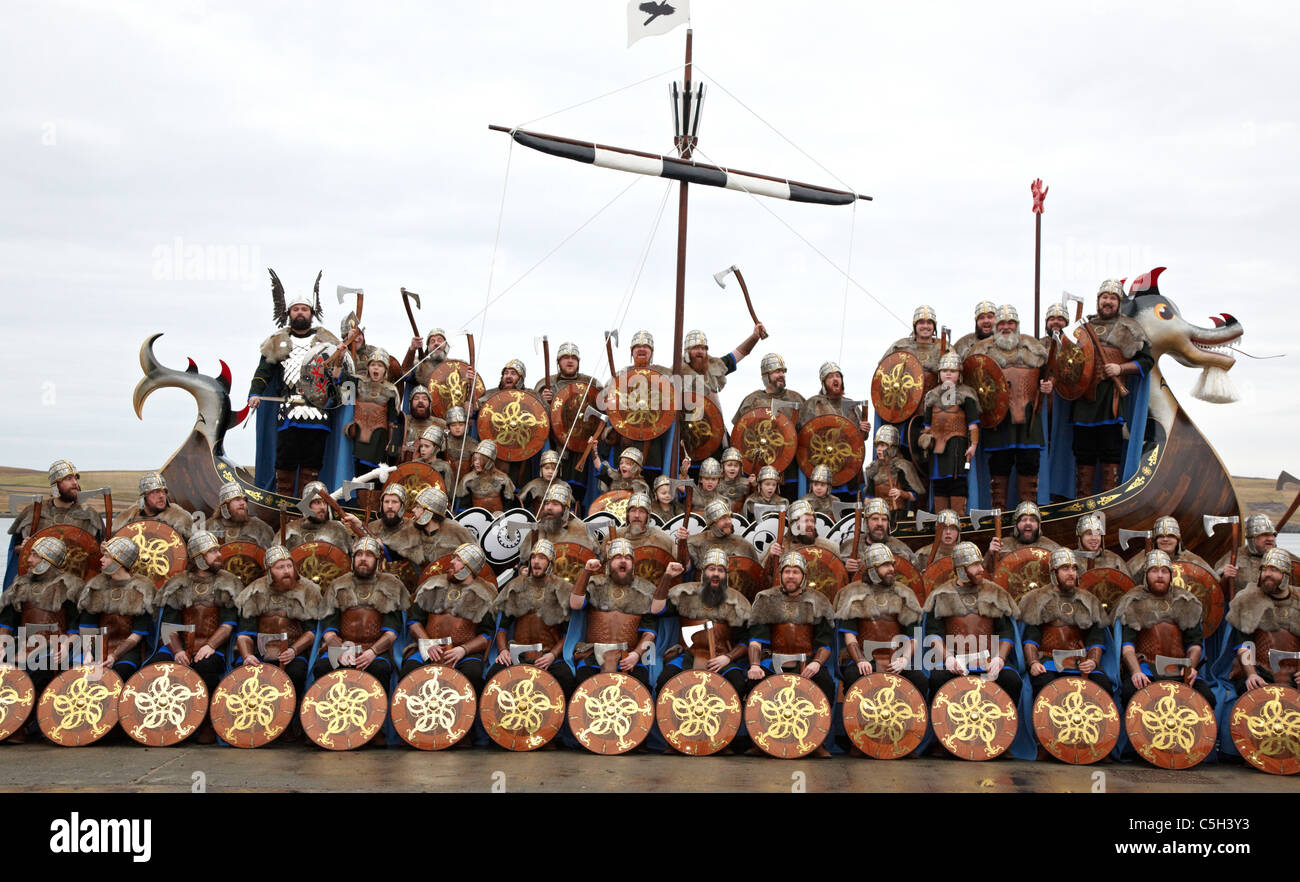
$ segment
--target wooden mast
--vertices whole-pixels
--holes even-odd
[[[688,206],[689,184],[683,179],[679,184],[675,306],[672,369],[675,384],[681,385],[683,329],[685,295]],[[686,35],[684,70],[684,84],[681,107],[680,134],[675,133],[675,145],[682,160],[690,160],[696,139],[691,135],[690,117],[692,94],[692,30],[688,27]],[[676,420],[675,442],[670,458],[670,477],[677,478],[681,461],[680,452],[684,443],[683,430],[683,416],[685,403],[684,399]]]

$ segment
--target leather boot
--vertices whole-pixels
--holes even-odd
[[[1076,479],[1075,498],[1080,498],[1094,494],[1093,490],[1095,479],[1095,465],[1076,465]]]
[[[290,470],[276,469],[276,492],[281,495],[293,497],[295,493],[294,483],[296,475],[294,470]]]
[[[1017,480],[1017,487],[1019,499],[1022,503],[1028,501],[1037,504],[1038,475],[1020,475]]]
[[[1115,488],[1119,482],[1119,464],[1103,463],[1101,467],[1101,491],[1104,492]]]
[[[992,508],[1006,510],[1007,506],[1007,497],[1009,486],[1009,475],[992,475],[990,479],[991,501]]]
[[[297,495],[301,496],[302,493],[308,484],[319,479],[319,469],[313,469],[304,466],[300,468],[299,484],[297,490]]]
[[[949,508],[950,508],[950,497],[935,496],[934,501],[934,512],[937,513]]]
[[[967,514],[967,497],[963,496],[954,496],[950,498],[950,507],[959,517]]]

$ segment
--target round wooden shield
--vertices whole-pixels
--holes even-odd
[[[236,576],[245,587],[265,574],[264,561],[265,550],[255,543],[242,540],[237,540],[221,545],[221,567]]]
[[[771,465],[781,474],[794,459],[797,449],[797,433],[793,422],[784,412],[773,415],[772,408],[762,407],[748,410],[737,419],[732,431],[732,443],[741,454],[743,471],[747,474],[755,474],[762,466]]]
[[[627,439],[638,441],[646,441],[659,437],[671,427],[680,408],[680,397],[671,377],[652,367],[631,367],[620,372],[606,388],[606,405],[610,423],[620,435]]]
[[[1258,769],[1272,774],[1289,775],[1300,773],[1300,692],[1289,686],[1267,685],[1247,692],[1238,699],[1229,719],[1231,736],[1242,757]]]
[[[850,739],[865,755],[878,759],[896,759],[908,755],[919,745],[925,734],[928,722],[928,712],[923,696],[907,679],[888,672],[874,672],[856,680],[845,695],[843,707],[844,726]]]
[[[0,665],[0,742],[21,729],[28,719],[36,700],[34,685],[27,673],[21,669],[10,665]]]
[[[932,702],[931,717],[936,736],[945,749],[958,758],[979,761],[995,758],[1007,750],[1014,739],[1018,723],[1018,716],[1014,701],[996,683],[977,676],[966,676],[953,678],[938,689]]]
[[[512,751],[531,751],[544,746],[556,736],[564,723],[566,704],[562,688],[553,675],[530,664],[514,664],[494,675],[484,688],[480,703],[480,720],[489,737],[500,746]]]
[[[1078,345],[1066,335],[1062,333],[1057,351],[1054,371],[1051,377],[1055,392],[1065,400],[1072,401],[1077,400],[1085,395],[1090,385],[1096,366],[1096,356],[1094,348],[1090,344]]]
[[[601,672],[585,680],[572,694],[567,713],[571,730],[580,743],[591,752],[604,755],[624,754],[642,744],[655,720],[654,703],[648,690],[636,679],[620,672]]]
[[[413,592],[420,582],[420,571],[418,566],[407,558],[395,557],[382,561],[381,570],[397,577],[409,591]]]
[[[499,461],[522,462],[539,453],[550,435],[550,422],[548,408],[541,397],[530,390],[503,390],[494,393],[481,401],[477,423],[479,438],[496,442]]]
[[[383,687],[372,674],[353,668],[339,668],[319,678],[306,690],[301,703],[299,714],[304,733],[318,746],[332,750],[348,750],[361,747],[370,742],[382,727],[387,718],[388,697]]]
[[[922,588],[916,592],[919,601],[923,604],[931,591],[940,585],[954,578],[954,566],[951,556],[937,559],[927,567],[922,575]]]
[[[1202,604],[1203,616],[1203,631],[1205,638],[1209,638],[1221,624],[1225,613],[1225,602],[1220,582],[1211,571],[1195,563],[1187,561],[1174,561],[1173,566],[1173,586],[1185,588],[1193,593]]]
[[[390,475],[384,486],[398,485],[405,489],[405,497],[403,511],[405,517],[413,517],[413,510],[418,494],[427,487],[435,487],[447,494],[447,490],[443,478],[431,465],[421,462],[410,461],[400,465]]]
[[[297,567],[299,575],[313,582],[324,592],[335,578],[351,570],[351,560],[347,552],[337,546],[325,541],[314,541],[302,544],[291,550],[290,554]]]
[[[748,735],[762,751],[774,757],[792,759],[809,755],[824,742],[831,724],[831,705],[819,686],[810,679],[791,674],[771,674],[752,688],[746,699],[744,719]]]
[[[634,574],[645,579],[656,586],[664,574],[669,563],[675,560],[674,554],[658,546],[647,543],[635,548],[633,556],[634,560]],[[679,575],[672,584],[681,583]]]
[[[808,586],[824,594],[832,604],[837,591],[849,582],[849,574],[837,554],[827,549],[815,546],[800,546],[796,549],[803,556],[807,564],[806,581]]]
[[[928,593],[924,587],[922,575],[910,561],[899,556],[894,559],[895,579],[912,590],[921,604],[925,603],[925,597]]]
[[[86,746],[103,738],[118,721],[118,702],[123,686],[122,680],[112,669],[94,665],[84,665],[62,672],[51,681],[41,695],[37,707],[37,716],[40,729],[49,740],[61,746],[70,747]]]
[[[871,401],[877,413],[884,422],[900,423],[912,416],[920,406],[924,392],[924,373],[920,360],[911,352],[899,351],[888,355],[879,362],[871,381]]]
[[[1104,567],[1090,570],[1080,575],[1079,588],[1093,594],[1097,598],[1108,618],[1114,606],[1125,593],[1135,587],[1135,583],[1128,573],[1114,568]]]
[[[552,437],[555,442],[576,453],[583,453],[586,449],[587,442],[602,424],[600,420],[583,416],[589,407],[596,408],[601,389],[593,383],[569,383],[555,393],[550,407],[550,422]]]
[[[1098,684],[1083,677],[1057,677],[1041,690],[1033,702],[1032,721],[1039,742],[1047,752],[1060,761],[1072,764],[1090,764],[1100,761],[1116,746],[1121,729],[1119,713],[1112,697]]]
[[[1046,549],[1036,546],[1026,546],[1006,555],[999,561],[992,576],[993,580],[1006,589],[1016,601],[1032,590],[1051,584],[1049,562],[1051,553]]]
[[[615,517],[619,525],[626,523],[627,502],[633,494],[631,490],[613,490],[602,494],[593,500],[588,510],[589,515],[601,512],[607,512]]]
[[[200,676],[190,667],[172,662],[146,665],[126,682],[118,702],[119,717],[123,730],[134,740],[147,746],[162,747],[178,744],[193,734],[207,714],[209,702],[208,689]]]
[[[424,750],[441,750],[456,744],[468,734],[477,710],[477,700],[473,687],[467,678],[451,667],[429,663],[413,671],[401,680],[393,694],[390,711],[393,724],[400,737],[413,747]]]
[[[455,552],[447,554],[424,566],[420,572],[418,585],[436,575],[451,573],[450,562]],[[478,573],[478,578],[491,584],[495,584],[495,574],[490,564],[485,563]]]
[[[1208,755],[1215,745],[1217,726],[1212,707],[1194,689],[1179,681],[1159,680],[1138,691],[1130,700],[1125,711],[1125,730],[1136,751],[1151,764],[1168,769],[1185,769],[1197,765]]]
[[[811,477],[813,469],[821,464],[827,466],[832,472],[831,486],[838,486],[847,482],[861,472],[865,454],[865,445],[863,437],[857,425],[839,414],[823,414],[812,419],[798,431],[796,453],[800,467],[805,475]]]
[[[293,719],[297,698],[293,683],[280,667],[268,664],[238,665],[221,681],[212,696],[209,717],[216,733],[231,746],[242,748],[258,748],[270,743],[279,737]]]
[[[132,522],[119,530],[113,535],[129,538],[137,547],[140,553],[132,570],[133,574],[151,580],[159,588],[170,578],[184,571],[188,562],[186,543],[181,534],[169,525],[160,521],[147,520]]]
[[[19,575],[26,575],[29,570],[28,561],[32,544],[39,538],[49,536],[62,540],[67,548],[67,559],[65,571],[86,581],[92,578],[100,572],[101,547],[92,534],[78,527],[66,523],[44,528],[31,536],[23,543],[17,555],[17,571]]]
[[[659,730],[667,742],[678,752],[689,755],[711,755],[725,748],[738,733],[742,718],[741,702],[735,689],[721,675],[705,670],[691,670],[679,673],[670,678],[660,690],[656,703],[656,719]]]
[[[982,354],[972,354],[965,359],[962,366],[962,376],[964,383],[975,391],[981,410],[980,423],[983,428],[990,429],[1001,423],[1006,417],[1010,406],[1009,387],[1001,368],[992,357]]]
[[[455,407],[466,408],[470,394],[469,375],[472,367],[466,362],[454,359],[447,359],[437,365],[432,372],[428,384],[428,390],[431,398],[433,415],[439,418],[444,418],[448,409]],[[478,401],[485,392],[486,388],[480,375],[476,374],[474,380],[474,400]]]
[[[552,563],[552,572],[559,577],[575,584],[579,574],[585,566],[586,561],[598,557],[594,552],[574,542],[558,542],[554,544],[555,558]]]
[[[756,594],[769,587],[762,565],[758,562],[750,558],[738,555],[733,555],[728,557],[728,586],[745,596],[751,602]]]
[[[698,404],[695,412],[687,412],[683,422],[683,439],[689,457],[695,462],[700,462],[704,459],[715,454],[722,446],[725,432],[725,427],[722,412],[712,395],[698,398]]]

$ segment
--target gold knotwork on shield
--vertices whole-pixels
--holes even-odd
[[[1102,738],[1102,724],[1106,721],[1118,721],[1118,710],[1112,705],[1104,708],[1099,704],[1089,699],[1084,693],[1086,681],[1078,677],[1073,690],[1067,693],[1059,703],[1043,702],[1050,720],[1056,727],[1055,741],[1072,746],[1096,746]]]
[[[174,531],[169,539],[147,536],[145,532],[146,521],[137,521],[124,528],[128,537],[138,547],[139,556],[131,571],[136,575],[154,580],[166,577],[171,571],[171,560],[167,549],[180,549],[184,554],[185,544],[180,534]]]
[[[511,399],[502,410],[484,409],[484,414],[490,419],[497,445],[524,448],[532,438],[534,428],[545,424],[530,412],[521,407],[522,392],[514,392]]]
[[[1200,740],[1196,726],[1215,724],[1213,714],[1208,705],[1201,713],[1177,702],[1172,691],[1168,694],[1158,699],[1149,710],[1130,703],[1128,716],[1129,726],[1135,721],[1140,723],[1149,738],[1149,743],[1138,748],[1145,756],[1152,751],[1165,751],[1190,752]],[[1172,684],[1158,683],[1152,685],[1161,686]]]
[[[667,739],[678,748],[682,739],[706,738],[716,741],[727,712],[740,713],[739,697],[733,697],[730,703],[719,696],[709,691],[706,684],[707,678],[701,676],[701,681],[678,693],[670,695],[672,713],[679,722],[679,726]]]
[[[761,746],[772,740],[786,740],[793,737],[797,742],[799,751],[811,751],[816,745],[806,741],[811,729],[812,720],[820,712],[813,702],[799,694],[793,686],[787,686],[777,691],[771,699],[760,698],[758,702],[761,715],[768,727],[752,739]]]
[[[436,391],[444,400],[448,401],[451,407],[464,407],[468,397],[468,385],[459,372],[454,370],[449,372],[444,383],[438,383],[432,380],[430,382],[431,389]]]
[[[232,693],[222,691],[223,687],[219,687],[217,698],[224,698],[226,708],[234,718],[227,731],[250,731],[256,728],[263,730],[266,736],[272,740],[279,735],[282,729],[273,725],[280,701],[294,698],[292,682],[287,679],[282,687],[278,688],[268,683],[261,683],[260,673],[254,665],[254,673],[240,684],[238,692]]]
[[[1256,767],[1275,773],[1288,774],[1293,772],[1296,760],[1300,759],[1300,711],[1284,702],[1288,689],[1277,686],[1264,686],[1257,691],[1269,697],[1255,706],[1253,713],[1245,710],[1243,701],[1238,701],[1231,718],[1234,740],[1246,760]],[[1243,728],[1249,737],[1248,741],[1239,739],[1236,731]]]
[[[896,745],[909,733],[914,722],[927,719],[924,711],[919,712],[907,701],[899,696],[893,680],[872,694],[864,693],[858,705],[858,720],[861,725],[861,736],[872,741],[885,742]]]
[[[331,686],[323,699],[313,700],[309,695],[303,698],[301,713],[314,713],[325,725],[325,732],[316,735],[315,740],[323,746],[333,746],[333,737],[354,728],[359,731],[363,741],[369,741],[378,730],[382,721],[367,725],[370,719],[370,703],[376,699],[386,699],[386,693],[377,681],[373,681],[368,688],[355,687],[340,679]]]
[[[117,722],[115,717],[105,724],[104,719],[108,712],[108,702],[118,697],[122,684],[118,679],[111,689],[98,680],[93,681],[89,678],[95,667],[85,665],[80,676],[73,680],[66,691],[56,695],[46,692],[41,698],[43,704],[47,699],[52,702],[54,714],[58,717],[58,724],[46,735],[58,744],[63,732],[74,730],[82,726],[89,726],[94,740],[102,737]]]
[[[952,732],[943,739],[950,752],[956,753],[956,742],[978,742],[984,745],[986,753],[990,756],[998,755],[1003,751],[992,744],[999,734],[999,723],[1004,720],[1015,720],[1015,708],[1010,702],[1004,707],[986,697],[981,689],[972,688],[963,693],[958,701],[951,701],[947,694],[941,692],[936,696],[935,709],[944,708],[952,726]]]
[[[1086,355],[1083,349],[1078,346],[1060,346],[1057,352],[1057,373],[1058,381],[1063,380],[1072,385],[1078,385],[1082,381],[1087,362]]]
[[[394,704],[401,700],[405,702],[411,726],[407,733],[409,741],[418,735],[442,731],[447,732],[453,742],[463,737],[466,730],[455,728],[461,703],[477,700],[472,686],[467,682],[462,692],[443,683],[438,675],[422,682],[416,692],[410,692],[400,689],[394,696]]]
[[[300,574],[324,590],[335,578],[343,574],[344,570],[326,557],[320,556],[313,552],[303,559],[299,565]]]
[[[595,694],[584,693],[581,697],[574,695],[575,704],[580,701],[589,721],[585,729],[577,737],[588,745],[592,736],[613,736],[617,738],[619,750],[628,750],[636,745],[630,741],[625,738],[632,730],[635,716],[639,711],[646,712],[630,694],[623,691],[619,684],[615,683],[605,687]]]
[[[162,674],[150,681],[144,691],[139,691],[129,682],[123,691],[121,701],[133,705],[142,718],[139,724],[133,728],[132,737],[139,741],[145,731],[170,726],[174,728],[178,739],[183,740],[198,727],[185,724],[193,701],[204,696],[206,691],[195,690],[180,680],[173,681],[171,677],[175,665],[161,665]]]
[[[509,689],[502,688],[494,679],[485,690],[484,701],[494,700],[501,714],[497,726],[504,729],[522,731],[535,739],[546,721],[544,714],[565,710],[563,700],[554,700],[542,690],[535,688],[539,669],[530,667],[529,676],[515,684]]]
[[[833,474],[843,468],[844,464],[854,457],[854,447],[844,436],[840,428],[832,428],[822,433],[813,435],[809,441],[810,462],[814,465],[826,465]]]
[[[880,383],[882,402],[891,409],[899,410],[906,406],[910,394],[921,385],[910,373],[905,371],[906,364],[900,360],[892,369],[887,372],[881,367],[877,368],[876,377]]]
[[[746,454],[755,462],[756,466],[769,465],[775,462],[780,453],[787,445],[785,437],[774,425],[774,419],[770,418],[756,421],[745,429],[743,436]]]

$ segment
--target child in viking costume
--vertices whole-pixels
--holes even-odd
[[[388,380],[389,354],[377,347],[372,347],[365,365],[365,373],[355,379],[356,387],[353,421],[345,427],[344,432],[353,442],[354,475],[360,475],[386,462],[388,445],[400,417],[399,405],[400,399],[396,386]]]

